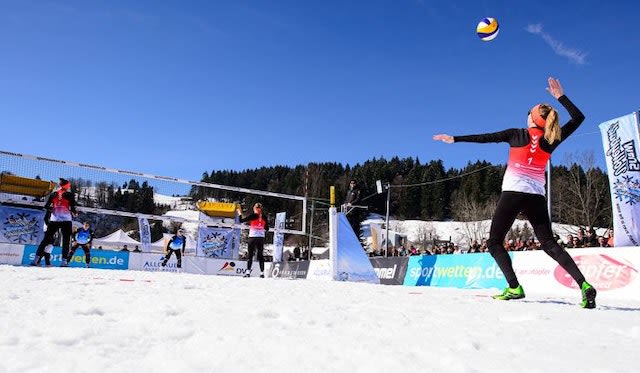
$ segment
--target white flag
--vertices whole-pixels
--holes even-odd
[[[282,260],[284,241],[284,233],[282,230],[286,229],[285,228],[286,212],[281,212],[276,214],[275,225],[274,239],[274,243],[273,262],[281,262]]]
[[[142,247],[142,252],[151,252],[151,237],[150,226],[147,218],[142,217],[138,217],[140,236],[140,240]]]
[[[611,193],[614,230],[614,246],[640,246],[640,163],[638,149],[640,144],[639,125],[639,111],[625,116],[600,124],[602,135]]]

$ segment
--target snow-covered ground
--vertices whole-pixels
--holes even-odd
[[[505,302],[489,299],[486,291],[373,285],[303,280],[248,279],[199,275],[67,268],[29,268],[2,265],[0,271],[0,367],[1,372],[427,372],[640,372],[640,360],[636,354],[640,340],[640,305],[635,301],[608,299],[604,293],[596,310],[583,310],[577,304],[579,296],[547,299],[544,294],[528,294],[525,300]]]

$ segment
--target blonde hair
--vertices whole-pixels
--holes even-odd
[[[557,111],[551,106],[547,104],[539,104],[539,113],[542,118],[545,118],[546,122],[544,129],[544,137],[546,141],[550,144],[561,140],[561,129],[559,124],[559,120]]]

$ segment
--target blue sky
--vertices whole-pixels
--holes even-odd
[[[586,113],[586,122],[553,156],[560,163],[566,153],[593,149],[599,166],[605,166],[598,123],[638,110],[640,39],[637,22],[640,6],[634,2],[573,1],[569,2],[509,0],[498,1],[406,0],[350,1],[341,0],[219,1],[65,1],[1,0],[0,5],[0,120],[1,126],[0,149],[192,179],[211,169],[236,169],[330,161],[354,164],[374,157],[417,156],[423,161],[443,159],[446,167],[460,167],[476,159],[505,163],[507,145],[447,145],[431,141],[433,133],[468,134],[525,126],[528,108],[539,101],[554,102],[545,90],[547,76],[559,77],[568,96]],[[477,22],[485,16],[496,17],[501,25],[499,37],[491,42],[481,42],[474,33]]]

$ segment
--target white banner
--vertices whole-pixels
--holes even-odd
[[[321,260],[314,260],[310,261],[309,265],[309,269],[307,275],[307,279],[313,280],[332,281],[332,262],[328,259],[323,259]]]
[[[8,244],[0,243],[0,264],[17,265],[21,265],[23,260],[24,249],[23,245]]]
[[[599,125],[601,130],[610,186],[614,227],[614,246],[640,246],[640,162],[638,158],[638,147],[640,143],[639,126],[639,112],[631,114],[605,122]]]
[[[138,217],[139,228],[140,236],[140,241],[142,248],[142,252],[151,252],[151,235],[150,226],[147,218],[142,217]]]
[[[285,229],[286,212],[281,212],[276,214],[275,224],[274,241],[273,262],[281,262],[283,253],[284,241],[284,232],[281,231]]]
[[[640,299],[640,278],[637,274],[640,270],[640,250],[636,247],[608,248],[567,249],[567,251],[575,261],[588,282],[598,290],[598,299],[614,298],[633,299]],[[543,251],[512,252],[514,268],[519,281],[527,292],[550,295],[556,294],[579,297],[579,288],[571,276]]]

